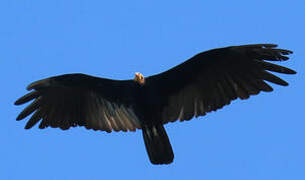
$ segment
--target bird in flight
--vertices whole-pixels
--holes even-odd
[[[194,117],[203,116],[207,113],[221,108],[237,98],[246,99],[261,92],[270,92],[274,90],[267,82],[287,87],[288,83],[269,72],[274,72],[286,74],[296,74],[294,70],[268,62],[284,61],[289,59],[286,55],[292,54],[291,50],[279,49],[273,44],[255,44],[251,45],[233,46],[222,48],[214,49],[200,53],[179,65],[159,74],[153,75],[145,78],[141,73],[135,73],[134,80],[115,80],[90,76],[83,74],[68,74],[46,78],[32,83],[27,88],[30,92],[17,100],[14,105],[20,105],[33,100],[18,116],[17,121],[31,115],[24,128],[29,129],[39,122],[39,128],[43,129],[47,127],[59,128],[63,130],[78,126],[83,126],[89,129],[104,131],[109,133],[113,131],[135,131],[141,129],[149,158],[152,164],[169,164],[173,162],[174,154],[166,132],[163,125],[169,122],[190,120]]]

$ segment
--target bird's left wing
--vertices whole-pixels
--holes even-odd
[[[157,97],[159,97],[159,105],[162,110],[161,114],[163,124],[179,120],[188,120],[195,116],[202,116],[209,112],[217,110],[228,104],[233,100],[237,98],[246,99],[251,95],[255,95],[262,91],[268,92],[274,90],[265,82],[268,81],[285,87],[288,83],[267,71],[289,74],[295,74],[295,71],[288,68],[267,62],[268,61],[281,61],[288,60],[287,55],[292,54],[291,50],[277,49],[275,44],[254,44],[254,45],[234,46],[223,48],[215,49],[198,54],[187,61],[163,73],[148,77],[146,80],[148,86],[153,89]]]
[[[15,105],[19,105],[35,100],[18,115],[17,120],[21,120],[33,113],[33,114],[24,128],[28,129],[32,127],[41,120],[39,127],[41,129],[49,126],[54,128],[58,127],[64,130],[76,126],[85,126],[87,129],[100,130],[108,132],[115,131],[134,131],[141,126],[140,125],[139,121],[133,110],[133,82],[129,80],[122,81],[99,78],[82,74],[68,74],[64,75],[52,77],[34,82],[28,86],[27,90],[34,90],[15,101]]]

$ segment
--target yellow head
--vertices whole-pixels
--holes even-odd
[[[137,72],[138,73],[135,73],[134,81],[139,84],[142,85],[146,84],[145,83],[145,79],[143,75],[141,73]]]

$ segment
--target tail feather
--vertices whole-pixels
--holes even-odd
[[[142,128],[143,136],[147,152],[149,156],[150,160],[152,164],[169,164],[173,162],[174,154],[166,132],[162,124],[158,125],[152,126]]]

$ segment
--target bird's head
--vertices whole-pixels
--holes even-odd
[[[134,81],[139,84],[142,85],[146,84],[145,83],[145,79],[143,75],[141,73],[137,72],[135,74]]]

